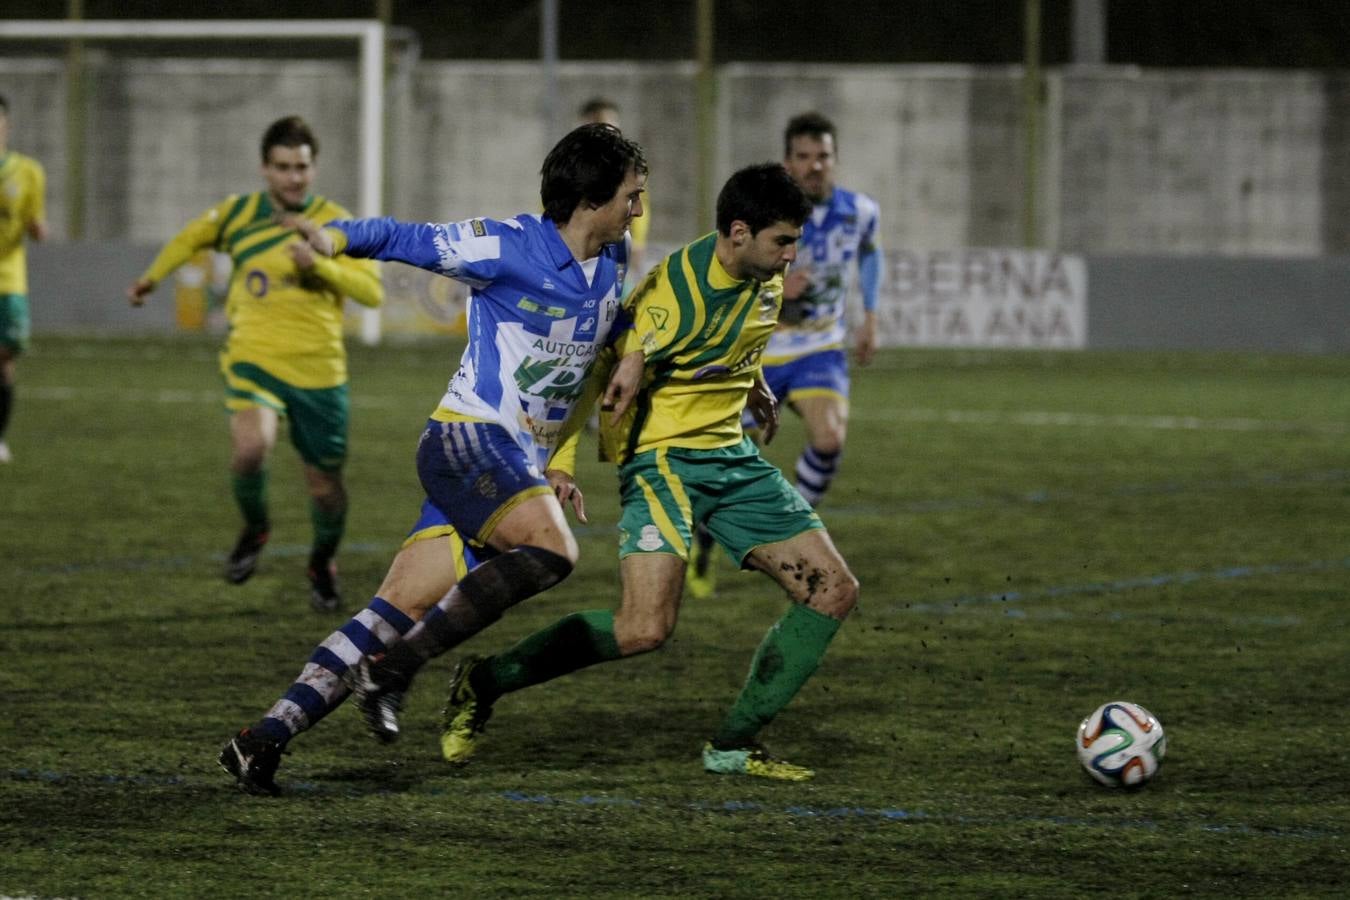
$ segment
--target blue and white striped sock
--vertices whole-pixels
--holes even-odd
[[[415,621],[381,598],[375,597],[371,603],[317,646],[295,682],[273,706],[255,728],[256,732],[284,744],[297,734],[310,728],[344,701],[351,692],[341,676],[363,656],[383,652],[412,628]]]
[[[824,496],[837,472],[841,452],[826,454],[808,445],[803,451],[796,464],[795,472],[797,490],[812,507],[816,506]]]

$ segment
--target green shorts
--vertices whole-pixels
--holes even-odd
[[[0,294],[0,346],[6,347],[15,355],[24,352],[28,347],[31,334],[31,321],[26,294]]]
[[[233,412],[261,406],[272,408],[289,420],[290,440],[304,461],[318,470],[335,473],[343,467],[346,455],[349,404],[347,384],[320,389],[301,389],[277,378],[255,364],[243,362],[233,362],[223,372],[226,383],[226,408]]]
[[[819,517],[775,466],[763,459],[754,443],[745,437],[739,445],[709,450],[666,448],[640,453],[619,468],[622,509],[620,524],[620,558],[637,553],[667,553],[688,560],[695,521],[703,524],[736,563],[744,568],[746,557],[757,547],[790,539],[806,531],[824,527]]]

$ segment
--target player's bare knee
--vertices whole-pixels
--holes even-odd
[[[639,623],[633,627],[624,630],[621,634],[616,627],[616,635],[620,651],[624,656],[628,656],[651,652],[660,649],[666,642],[670,634],[670,630],[657,621]]]
[[[520,562],[519,569],[521,581],[532,581],[539,591],[547,590],[564,580],[575,568],[578,556],[575,552],[570,555],[535,546],[523,546],[512,552],[519,555]]]
[[[841,619],[845,617],[856,607],[860,594],[860,582],[849,572],[845,572],[839,593],[836,607],[838,611],[835,617]]]
[[[834,577],[822,583],[821,588],[810,595],[806,601],[807,605],[821,613],[840,620],[846,618],[856,606],[860,592],[860,585],[857,579],[846,570]]]
[[[250,476],[259,474],[264,468],[266,461],[266,450],[263,446],[254,447],[236,448],[231,456],[230,470],[233,474],[241,476]]]
[[[313,500],[326,507],[340,507],[345,505],[346,496],[344,487],[340,477],[334,474],[326,474],[322,476],[312,475],[308,480],[309,494]]]
[[[819,454],[825,456],[834,456],[842,453],[844,446],[846,433],[843,427],[837,428],[826,428],[817,433],[811,442],[811,447]]]
[[[550,529],[545,532],[533,535],[529,541],[525,542],[522,546],[531,546],[546,551],[553,556],[565,561],[567,565],[567,574],[578,563],[580,554],[579,547],[574,537],[569,530],[564,529],[560,530]]]

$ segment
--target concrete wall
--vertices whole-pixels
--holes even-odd
[[[1041,201],[1043,245],[1071,253],[1317,256],[1350,251],[1350,75],[1107,68],[1058,69],[1048,74]],[[839,125],[840,181],[880,200],[887,244],[923,248],[1020,245],[1024,181],[1020,70],[1014,67],[787,65],[731,65],[718,69],[715,185],[740,164],[781,157],[781,128],[791,114],[816,106]],[[257,186],[258,138],[269,120],[294,111],[311,118],[322,140],[320,190],[342,203],[356,203],[356,70],[354,62],[126,59],[92,53],[84,171],[90,187],[86,237],[158,242],[223,195]],[[536,208],[538,164],[554,136],[547,133],[541,68],[531,63],[432,63],[411,66],[389,80],[387,210],[405,219],[444,220]],[[569,113],[593,93],[611,94],[623,107],[624,125],[651,153],[654,239],[674,244],[704,230],[695,195],[695,71],[690,64],[565,64],[559,67],[561,103]],[[67,233],[64,69],[54,59],[0,59],[0,83],[12,102],[12,146],[40,157],[49,167],[51,218],[59,236]]]
[[[1048,73],[1041,206],[1045,246],[1088,258],[1089,347],[1179,347],[1344,352],[1349,349],[1350,161],[1350,75],[1289,72],[1153,71],[1095,66]],[[167,290],[147,310],[126,310],[121,289],[186,220],[227,194],[259,186],[257,142],[265,125],[281,114],[300,113],[313,122],[321,140],[319,191],[355,205],[357,84],[355,61],[121,59],[90,50],[86,153],[80,164],[89,187],[85,243],[69,244],[65,71],[58,59],[0,59],[0,83],[11,104],[11,145],[47,164],[53,243],[33,250],[34,322],[41,331],[159,330],[173,325]],[[923,251],[1020,245],[1025,171],[1018,68],[948,66],[730,65],[718,70],[714,186],[741,164],[782,157],[781,130],[788,116],[811,107],[825,111],[839,126],[840,182],[874,195],[881,203],[883,241],[889,248]],[[537,209],[538,163],[555,137],[548,133],[541,69],[530,63],[434,63],[399,68],[388,84],[386,209],[403,219],[440,221]],[[569,112],[593,94],[607,94],[621,103],[624,129],[645,144],[651,161],[652,240],[674,246],[711,227],[696,215],[695,71],[691,64],[567,64],[559,66],[560,102]]]
[[[1090,349],[1246,350],[1309,353],[1350,353],[1350,257],[1311,259],[1109,255],[1087,257],[1086,346]],[[171,333],[175,330],[174,293],[172,284],[162,285],[144,308],[130,309],[123,291],[153,257],[155,246],[115,241],[41,244],[30,251],[31,307],[35,333],[114,334]],[[428,333],[424,312],[429,301],[452,313],[463,306],[459,291],[443,297],[450,282],[395,264],[386,265],[388,334]]]

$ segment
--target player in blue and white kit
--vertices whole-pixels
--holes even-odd
[[[813,507],[819,503],[834,478],[845,443],[848,408],[849,382],[847,359],[844,351],[846,299],[853,282],[852,269],[856,265],[864,315],[854,338],[858,364],[867,365],[875,351],[876,332],[875,311],[880,280],[879,211],[876,202],[867,196],[834,185],[835,130],[831,121],[814,112],[793,117],[785,131],[785,166],[807,195],[814,207],[804,226],[797,262],[785,278],[783,311],[764,356],[766,380],[776,396],[803,417],[808,443],[795,465],[796,487]]]
[[[564,503],[584,522],[584,498],[569,473],[548,468],[552,452],[583,423],[570,415],[618,313],[627,262],[627,232],[633,219],[641,216],[647,169],[642,149],[607,125],[583,125],[570,133],[547,155],[542,170],[543,216],[523,214],[507,220],[474,219],[452,224],[408,224],[385,218],[334,222],[320,229],[307,222],[294,223],[317,253],[406,262],[459,280],[473,289],[468,306],[468,342],[459,365],[419,441],[416,467],[426,494],[419,518],[370,604],[320,644],[292,686],[254,726],[241,730],[221,751],[220,764],[250,793],[277,794],[274,776],[284,746],[355,692],[369,727],[383,741],[396,739],[401,698],[422,665],[491,624],[513,605],[565,579],[577,561],[578,546],[564,518]]]
[[[846,305],[856,265],[864,315],[855,336],[856,361],[865,366],[874,354],[876,338],[875,310],[880,279],[879,208],[872,198],[834,185],[835,127],[826,117],[812,111],[791,118],[785,130],[785,166],[814,207],[804,226],[796,260],[784,278],[784,297],[778,325],[764,353],[764,379],[777,398],[802,417],[808,442],[795,463],[795,487],[812,506],[818,505],[836,475],[844,447],[848,414],[849,376],[845,351]],[[712,540],[701,528],[688,583],[695,598],[713,593],[715,569],[710,551]],[[747,417],[744,427],[755,428],[755,423]]]

